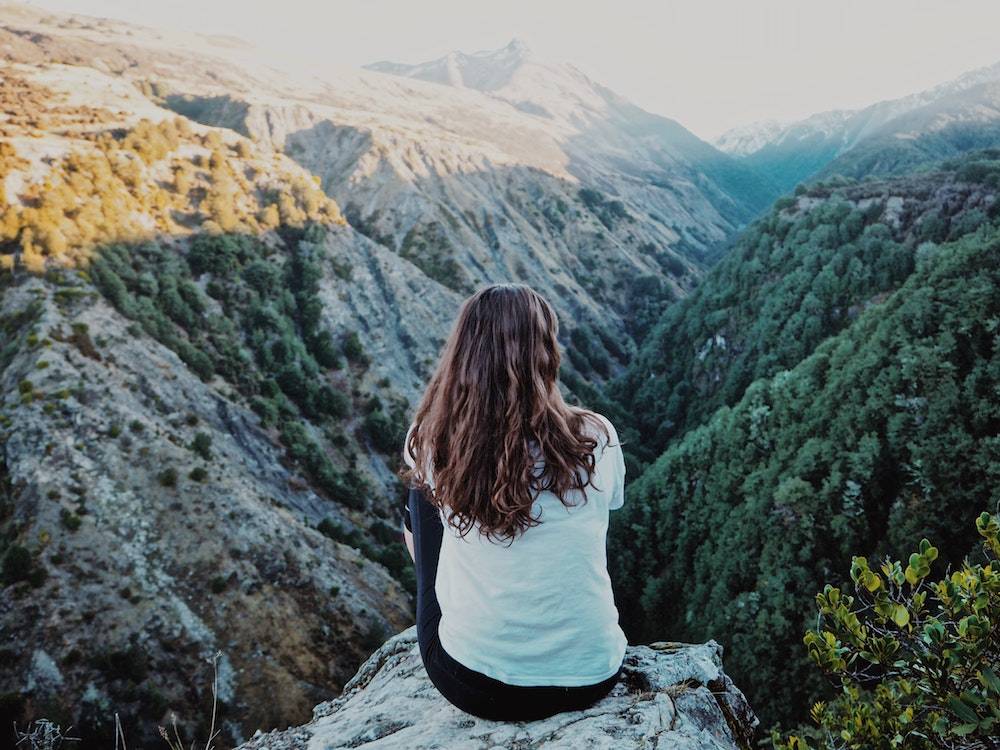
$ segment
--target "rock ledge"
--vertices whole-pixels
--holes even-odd
[[[240,750],[338,750],[342,748],[378,748],[490,750],[504,748],[530,749],[635,748],[682,750],[751,749],[758,721],[744,696],[722,670],[722,647],[713,640],[700,645],[665,642],[629,647],[621,680],[606,698],[584,711],[564,713],[540,721],[512,723],[486,721],[461,712],[443,699],[429,681],[419,656],[414,627],[388,640],[364,663],[339,698],[316,706],[312,721],[300,727],[256,735]]]

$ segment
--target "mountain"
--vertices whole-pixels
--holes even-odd
[[[548,86],[553,90],[559,91],[557,80],[571,67],[551,65],[537,59],[523,39],[514,38],[506,47],[469,54],[459,51],[454,51],[441,58],[419,64],[407,64],[390,61],[375,62],[364,67],[370,70],[452,86],[473,89],[480,91],[498,91],[510,86],[514,78],[522,78],[526,68],[537,68],[541,72],[555,75],[554,86]],[[563,98],[564,91],[557,98]],[[540,113],[548,112],[543,109]]]
[[[516,280],[529,283],[553,298],[569,329],[578,320],[601,351],[597,372],[587,363],[594,359],[570,348],[574,366],[584,378],[600,377],[621,367],[627,357],[616,339],[628,349],[669,301],[688,292],[711,259],[711,251],[765,206],[772,191],[752,173],[668,119],[645,113],[566,65],[541,62],[518,43],[496,52],[460,56],[413,67],[380,62],[375,71],[340,72],[304,95],[298,82],[254,88],[254,94],[235,97],[207,78],[169,82],[166,104],[201,122],[231,127],[280,149],[321,177],[324,189],[341,203],[351,224],[377,242],[414,261],[423,271],[450,288],[463,293],[482,281]]]
[[[750,170],[698,139],[674,121],[644,112],[566,65],[540,63],[519,44],[477,59],[476,78],[469,65],[459,66],[470,83],[498,86],[485,91],[381,72],[317,68],[312,75],[281,73],[252,60],[242,48],[188,40],[182,65],[175,50],[180,43],[151,31],[104,22],[68,22],[29,15],[7,44],[22,59],[94,61],[141,87],[155,102],[199,123],[231,129],[288,155],[318,177],[325,192],[338,201],[352,226],[459,295],[484,282],[514,280],[529,283],[554,300],[568,333],[580,327],[595,356],[578,350],[567,338],[574,385],[621,370],[632,346],[670,301],[687,293],[714,258],[713,251],[765,206],[775,191]]]
[[[0,161],[0,394],[0,725],[46,716],[73,726],[82,747],[108,747],[118,713],[133,743],[151,744],[175,714],[182,737],[196,735],[211,699],[213,662],[217,669],[223,747],[235,744],[255,731],[305,721],[312,706],[341,689],[359,663],[389,634],[412,622],[412,570],[398,537],[398,450],[405,426],[464,293],[484,281],[527,281],[547,295],[560,312],[567,398],[598,403],[604,383],[622,371],[649,324],[701,279],[717,243],[727,240],[765,204],[752,173],[671,121],[643,112],[563,65],[570,94],[530,92],[537,70],[518,45],[487,65],[498,87],[484,91],[370,71],[317,70],[316,76],[274,71],[234,40],[155,31],[130,24],[5,5],[0,10]]]
[[[411,65],[384,61],[367,66],[369,70],[435,83],[446,87],[482,92],[535,117],[560,126],[574,135],[564,146],[571,159],[571,172],[583,181],[616,181],[616,193],[627,197],[630,188],[628,176],[656,183],[657,171],[662,170],[660,180],[686,173],[694,181],[709,179],[716,187],[705,195],[717,210],[738,223],[757,213],[777,195],[773,187],[734,160],[726,158],[671,119],[649,114],[597,83],[570,64],[552,62],[532,52],[525,43],[515,38],[505,48],[468,54],[456,51],[436,60]],[[725,196],[737,203],[730,206]]]
[[[735,157],[743,157],[753,154],[779,138],[788,125],[777,120],[770,119],[750,123],[732,128],[716,138],[714,144],[718,149]]]
[[[300,166],[239,136],[186,121],[148,101],[133,85],[90,67],[23,63],[5,66],[0,95],[6,113],[0,151],[5,177],[0,203],[0,473],[0,710],[5,726],[43,715],[73,726],[84,747],[108,747],[117,711],[133,740],[151,744],[174,712],[184,734],[197,725],[213,686],[205,659],[216,653],[225,744],[233,743],[255,728],[306,717],[314,703],[340,687],[384,636],[410,623],[412,578],[398,539],[397,510],[390,492],[406,395],[392,386],[393,367],[358,337],[363,325],[378,326],[406,308],[407,321],[394,320],[383,341],[407,340],[409,356],[432,356],[434,345],[427,332],[453,311],[454,297],[411,265],[348,227],[336,206]]]
[[[721,150],[734,155],[772,181],[784,192],[818,174],[839,174],[855,177],[895,174],[970,150],[995,145],[1000,128],[1000,62],[968,73],[927,90],[896,99],[880,102],[858,110],[838,110],[820,113],[796,122],[780,125],[771,122],[739,127],[720,136],[714,144]]]
[[[620,611],[630,639],[640,642],[665,628],[677,638],[696,640],[710,633],[726,647],[727,667],[766,724],[800,722],[813,702],[831,694],[799,644],[807,627],[815,624],[814,597],[827,584],[851,586],[840,577],[855,555],[899,557],[923,537],[936,540],[944,566],[955,566],[975,548],[972,519],[989,505],[998,464],[995,444],[1000,424],[996,398],[1000,360],[995,324],[1000,317],[1000,199],[1000,162],[992,151],[967,155],[914,175],[849,184],[814,185],[801,195],[779,201],[769,215],[752,225],[692,296],[674,305],[657,325],[616,392],[637,431],[622,435],[634,467],[623,511],[613,522],[609,553]],[[787,647],[789,656],[777,662],[773,654]]]

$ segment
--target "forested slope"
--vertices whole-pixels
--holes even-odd
[[[904,553],[922,536],[936,540],[944,560],[954,563],[970,550],[975,537],[972,518],[996,504],[1000,459],[1000,229],[986,221],[973,232],[939,231],[912,255],[859,215],[854,238],[879,237],[876,252],[865,255],[865,240],[853,245],[857,263],[832,242],[777,244],[768,233],[783,222],[820,238],[837,232],[853,211],[834,195],[821,208],[789,222],[778,211],[749,233],[747,242],[720,276],[739,279],[737,260],[752,268],[748,278],[780,283],[766,267],[755,269],[748,253],[755,244],[777,253],[799,250],[807,269],[778,315],[763,323],[789,335],[773,343],[762,342],[760,330],[745,338],[768,355],[764,365],[747,364],[741,378],[760,377],[730,406],[720,406],[706,423],[675,441],[630,487],[625,508],[613,524],[610,557],[621,609],[631,640],[719,638],[727,648],[727,664],[765,722],[801,720],[823,684],[807,660],[801,636],[813,617],[812,600],[825,583],[839,581],[854,554]],[[860,297],[797,309],[817,278],[839,278],[819,270],[833,258],[862,272]],[[864,300],[885,289],[852,324],[822,343],[822,327],[804,336],[825,310]],[[737,287],[709,314],[708,331],[727,322],[734,310],[752,310]],[[819,345],[798,364],[790,362],[803,344]],[[889,291],[901,278],[893,263],[915,268],[895,291]],[[751,287],[757,304],[767,305],[774,298]],[[736,393],[707,391],[719,405]],[[710,277],[702,294],[719,288]],[[899,260],[872,265],[884,254]],[[786,254],[785,269],[797,268]]]
[[[630,451],[644,460],[657,455],[672,439],[700,423],[721,406],[736,403],[751,382],[797,364],[821,342],[851,324],[866,307],[883,299],[912,273],[920,244],[958,239],[1000,212],[996,197],[999,169],[995,152],[986,151],[943,164],[924,174],[857,183],[837,179],[813,185],[777,202],[770,213],[750,226],[691,296],[671,306],[645,340],[633,364],[613,390],[636,426]]]

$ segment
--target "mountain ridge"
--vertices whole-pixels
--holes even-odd
[[[844,109],[819,112],[802,119],[780,124],[768,123],[750,124],[731,129],[714,140],[715,145],[766,175],[785,191],[817,175],[838,173],[856,176],[876,173],[870,165],[864,169],[850,167],[852,150],[874,140],[870,150],[891,149],[895,142],[902,142],[959,125],[963,121],[983,116],[976,112],[975,93],[989,90],[990,84],[1000,80],[1000,62],[969,71],[933,87],[897,98],[880,101],[857,109]],[[923,159],[928,162],[954,155],[962,146],[950,152],[935,149]],[[1000,119],[998,94],[992,93],[984,100],[994,111],[993,120]],[[982,140],[969,148],[988,147],[990,143]],[[941,113],[938,124],[933,122],[937,112]]]

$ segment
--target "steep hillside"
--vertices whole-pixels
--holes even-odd
[[[305,719],[313,705],[338,690],[372,649],[411,620],[411,567],[399,542],[394,471],[405,414],[459,300],[408,262],[351,229],[313,178],[290,160],[229,131],[206,128],[159,107],[128,82],[82,66],[22,63],[2,65],[0,240],[0,588],[0,725],[45,716],[73,725],[82,747],[108,747],[116,711],[136,744],[157,742],[156,727],[176,712],[182,734],[190,734],[209,714],[212,683],[208,658],[217,653],[225,747],[259,729]]]
[[[970,72],[927,90],[896,99],[880,102],[859,110],[841,110],[819,113],[801,121],[780,125],[770,122],[737,128],[722,135],[715,144],[772,181],[783,193],[820,174],[839,174],[859,178],[867,176],[901,174],[920,164],[926,164],[972,150],[995,146],[1000,132],[1000,67],[1000,63]]]
[[[958,239],[1000,213],[995,152],[981,152],[924,174],[852,184],[834,181],[814,185],[778,202],[770,214],[748,228],[692,295],[672,306],[648,336],[630,368],[613,389],[634,420],[633,453],[648,460],[663,450],[671,439],[697,425],[722,406],[739,401],[750,382],[796,365],[825,339],[850,325],[864,309],[883,300],[911,274],[919,255],[937,242]]]
[[[922,535],[937,540],[943,559],[954,564],[973,547],[972,518],[997,501],[1000,365],[996,323],[1000,318],[1000,236],[993,207],[999,169],[988,160],[967,172],[984,180],[986,188],[960,180],[954,166],[916,179],[800,197],[751,229],[734,265],[705,282],[706,297],[692,302],[690,323],[680,305],[659,330],[659,356],[670,356],[671,328],[689,328],[677,338],[684,360],[673,376],[691,379],[686,393],[673,393],[679,424],[705,422],[676,438],[630,487],[625,508],[613,525],[610,555],[623,617],[631,637],[640,640],[664,629],[685,640],[717,635],[727,648],[727,663],[765,723],[800,720],[824,689],[800,646],[815,594],[849,568],[852,554],[902,554]],[[838,280],[846,277],[857,294],[837,297]],[[766,264],[783,258],[787,282]],[[640,413],[660,399],[651,390],[637,408]],[[759,319],[746,313],[756,305],[765,312]],[[701,400],[719,406],[710,417]],[[740,378],[755,381],[737,394]],[[869,190],[865,205],[854,202]],[[775,662],[775,652],[792,655]]]
[[[527,281],[554,300],[567,329],[582,328],[577,338],[592,343],[585,352],[568,340],[572,379],[599,380],[623,368],[633,345],[668,304],[694,286],[709,261],[708,253],[766,205],[774,191],[751,171],[667,119],[647,114],[567,66],[541,62],[519,44],[478,58],[479,67],[461,87],[403,76],[405,66],[392,67],[392,73],[316,68],[312,75],[281,73],[261,65],[244,48],[193,37],[180,38],[129,25],[80,17],[51,16],[22,8],[5,9],[3,52],[9,59],[92,64],[135,83],[158,102],[196,121],[234,130],[284,152],[321,178],[322,188],[341,205],[351,225],[458,294],[484,281]]]

